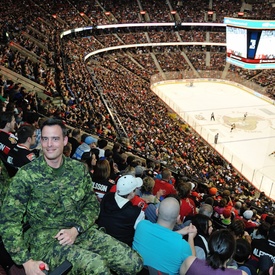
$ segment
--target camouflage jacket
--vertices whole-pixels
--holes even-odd
[[[43,245],[55,241],[54,237],[60,229],[69,228],[76,224],[81,226],[85,231],[94,225],[99,213],[99,205],[96,196],[93,191],[91,178],[85,166],[78,161],[63,157],[63,163],[61,167],[57,169],[49,167],[42,156],[32,162],[23,166],[13,178],[3,204],[0,219],[1,235],[7,250],[17,264],[22,264],[31,258],[30,250],[35,253],[39,251],[43,250]],[[31,227],[24,235],[22,232],[22,220],[27,221]]]
[[[8,190],[11,179],[5,166],[1,159],[0,160],[0,210],[3,203],[7,190]]]

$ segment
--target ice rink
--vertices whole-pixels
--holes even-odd
[[[229,83],[217,82],[206,81],[194,82],[192,87],[189,83],[173,81],[163,82],[154,85],[153,91],[169,106],[191,126],[212,146],[222,155],[257,188],[273,199],[275,199],[275,154],[270,156],[271,153],[275,151],[275,107],[273,101],[264,97],[259,94]],[[217,145],[214,142],[214,136],[219,133]],[[213,111],[215,116],[215,121],[210,119]],[[233,122],[236,128],[230,131]],[[243,117],[247,111],[247,118]]]

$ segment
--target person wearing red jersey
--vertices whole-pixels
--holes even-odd
[[[192,198],[190,198],[191,190],[192,186],[190,182],[187,182],[181,179],[179,179],[176,186],[181,203],[180,206],[180,215],[181,221],[185,222],[184,221],[187,216],[193,216],[196,214],[197,214],[196,206]]]
[[[164,194],[163,197],[165,197],[169,195],[170,194],[176,194],[177,192],[174,186],[170,181],[172,177],[172,174],[170,170],[168,169],[163,169],[161,173],[162,175],[162,179],[155,179],[155,184],[153,190],[153,195],[156,195],[159,190],[164,190]]]

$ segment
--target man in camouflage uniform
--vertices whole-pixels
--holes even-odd
[[[66,129],[60,120],[50,119],[42,125],[41,144],[44,155],[21,168],[13,179],[3,205],[0,219],[1,233],[5,247],[17,264],[23,264],[27,275],[44,274],[39,268],[39,264],[45,263],[47,269],[51,270],[66,259],[74,265],[70,274],[80,275],[85,274],[111,274],[110,269],[119,274],[136,274],[142,267],[142,260],[139,255],[126,245],[97,229],[95,223],[99,213],[99,206],[96,196],[93,191],[91,178],[85,166],[81,163],[63,156],[63,148],[67,143]],[[22,219],[30,224],[30,229],[22,233]]]

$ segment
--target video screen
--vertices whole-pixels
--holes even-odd
[[[249,20],[233,18],[225,18],[226,30],[227,57],[226,61],[237,66],[248,69],[266,69],[275,68],[275,21],[253,20]]]
[[[255,56],[255,59],[275,59],[275,47],[274,49],[275,43],[275,30],[263,30],[261,33],[260,39],[259,42]]]
[[[247,56],[247,31],[246,29],[238,28],[227,26],[226,29],[226,39],[227,49],[227,53],[236,55],[242,57],[246,58]],[[238,41],[237,43],[235,42]]]

